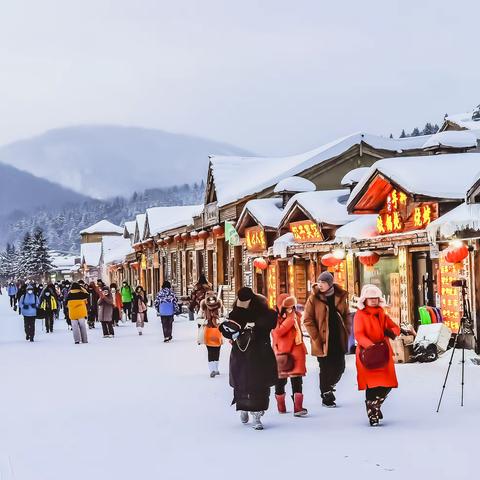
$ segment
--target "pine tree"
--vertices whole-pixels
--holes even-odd
[[[404,129],[402,129],[402,131],[400,135],[400,138],[406,138],[407,136]]]
[[[34,265],[32,257],[33,250],[32,239],[30,232],[27,232],[24,237],[21,246],[19,255],[18,268],[18,274],[21,278],[28,279],[31,275],[35,273],[33,269]]]
[[[416,127],[415,127],[412,132],[410,136],[412,136],[410,137],[420,136],[420,130]]]
[[[437,130],[435,128],[430,122],[427,122],[422,132],[422,135],[430,135],[435,134]]]
[[[36,277],[46,279],[47,274],[52,270],[53,266],[51,258],[48,249],[46,240],[42,228],[37,227],[34,232],[31,242],[32,249],[31,252],[31,264],[32,274]]]

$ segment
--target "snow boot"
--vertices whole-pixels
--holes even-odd
[[[246,411],[241,411],[240,413],[240,417],[241,421],[243,424],[247,424],[249,421],[249,413]]]
[[[334,391],[329,391],[327,392],[326,392],[321,395],[322,399],[322,406],[329,408],[333,408],[337,407],[335,402],[336,398],[333,392]]]
[[[280,414],[284,414],[287,413],[285,399],[286,395],[284,394],[277,395],[276,393],[275,397],[277,402],[277,407],[278,411]]]
[[[216,374],[215,363],[214,361],[210,361],[212,362],[208,362],[209,369],[210,373],[210,378],[214,378]]]
[[[377,399],[372,401],[373,400],[368,400],[364,403],[366,403],[367,415],[369,419],[370,426],[378,426],[380,418],[379,417],[379,412],[381,403],[378,401],[380,400],[377,396]]]
[[[219,368],[219,361],[216,361],[214,362],[215,366],[215,375],[220,375]]]
[[[294,393],[293,397],[292,398],[294,402],[294,416],[297,417],[302,417],[307,415],[308,413],[307,408],[306,410],[303,406],[303,397],[304,397],[302,393]]]
[[[265,428],[264,427],[261,421],[261,416],[263,416],[264,412],[262,411],[258,412],[251,412],[253,417],[253,423],[252,428],[255,430],[262,430]]]

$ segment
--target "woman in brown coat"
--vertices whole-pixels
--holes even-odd
[[[103,332],[103,338],[113,338],[114,336],[113,320],[114,304],[112,294],[109,287],[105,285],[102,289],[99,294],[98,305],[98,319],[101,323]]]
[[[334,276],[329,272],[323,272],[318,279],[318,283],[313,286],[312,293],[306,303],[304,313],[304,324],[311,339],[311,354],[317,357],[320,369],[320,387],[323,407],[335,407],[335,386],[341,378],[345,369],[345,355],[348,350],[348,338],[351,328],[348,318],[348,295],[346,291],[334,283]]]

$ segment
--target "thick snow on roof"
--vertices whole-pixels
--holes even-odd
[[[123,228],[116,225],[107,220],[102,220],[82,231],[81,230],[80,234],[95,234],[110,233],[114,233],[123,234],[124,230]]]
[[[99,266],[102,252],[102,242],[97,242],[95,243],[85,243],[81,244],[81,261],[87,265],[91,267],[95,267]],[[118,238],[117,236],[113,238]]]
[[[376,162],[353,190],[348,203],[350,204],[356,196],[370,180],[377,171],[386,176],[408,192],[416,194],[420,194],[433,197],[451,199],[461,199],[465,197],[467,191],[472,184],[472,180],[480,169],[480,153],[459,153],[455,154],[432,155],[384,159]]]
[[[454,123],[459,126],[471,130],[480,130],[480,120],[476,121],[472,119],[473,111],[463,113],[451,115],[445,117],[445,120]]]
[[[354,220],[340,227],[336,231],[334,242],[349,246],[354,241],[377,236],[376,221],[377,223],[377,215],[366,214],[364,215],[355,215],[351,216]]]
[[[142,241],[143,239],[144,232],[146,219],[146,214],[144,213],[145,214],[140,214],[136,215],[136,224],[138,228],[139,234],[139,241]]]
[[[442,238],[450,238],[457,232],[467,229],[480,230],[480,204],[470,204],[462,203],[451,211],[443,215],[434,221],[426,228],[429,239],[435,242],[438,232]]]
[[[125,239],[122,235],[122,237],[103,237],[102,242],[103,262],[106,264],[123,261],[126,255],[133,251],[131,244],[129,239]]]
[[[124,225],[124,235],[134,235],[135,233],[135,231],[136,221],[126,221]]]
[[[279,182],[276,186],[274,190],[275,193],[288,192],[293,192],[297,193],[304,192],[315,191],[316,187],[314,183],[307,179],[300,177],[296,176],[292,176],[284,179]]]
[[[288,247],[295,244],[294,237],[292,233],[288,232],[275,240],[273,244],[273,256],[279,256],[282,258],[287,258],[287,253]]]
[[[423,148],[442,147],[464,148],[477,147],[477,136],[470,131],[451,131],[447,131],[439,132],[431,136],[424,144]],[[480,129],[480,122],[478,126]]]
[[[347,186],[358,183],[365,175],[369,170],[369,167],[360,167],[355,169],[354,169],[349,172],[342,178],[341,183],[342,186]]]
[[[283,179],[296,175],[311,167],[322,163],[341,154],[354,146],[363,142],[374,148],[395,152],[400,152],[406,150],[421,149],[430,136],[407,137],[400,139],[392,139],[364,133],[356,133],[326,144],[314,150],[302,154],[285,157],[250,157],[228,156],[210,156],[210,162],[219,206],[225,205],[273,186]]]
[[[295,204],[300,205],[316,222],[334,225],[343,225],[351,219],[347,212],[346,205],[346,200],[349,194],[349,190],[343,189],[341,190],[330,190],[300,193],[295,195],[290,199],[285,208],[283,218],[286,218]]]
[[[147,209],[147,214],[150,232],[150,235],[155,235],[164,231],[190,224],[192,223],[193,216],[199,215],[203,209],[203,205],[190,205],[186,206],[155,207]]]
[[[49,252],[52,262],[53,266],[57,269],[66,269],[74,266],[76,259],[79,257],[77,256],[63,253],[55,251],[51,251]]]
[[[242,217],[245,211],[247,211],[256,219],[258,223],[264,227],[278,228],[279,225],[282,218],[283,211],[282,206],[282,199],[278,198],[267,198],[265,199],[254,199],[247,202],[242,213]]]

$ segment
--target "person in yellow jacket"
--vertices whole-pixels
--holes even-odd
[[[88,314],[87,304],[89,296],[86,290],[83,289],[78,283],[74,282],[67,296],[66,301],[71,322],[74,340],[75,344],[84,343],[88,343],[86,325],[86,321]]]
[[[45,322],[46,333],[53,333],[54,319],[58,312],[58,301],[57,301],[55,288],[52,284],[48,284],[43,290],[40,295],[40,302],[39,311],[42,312]]]

